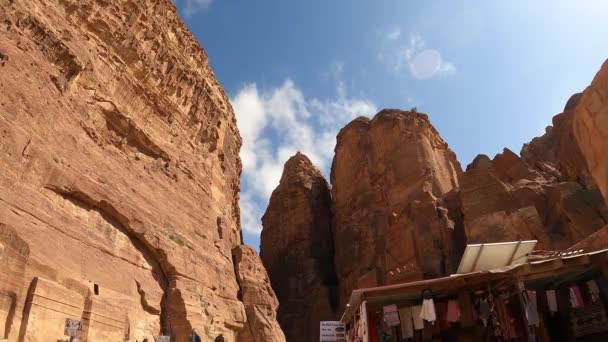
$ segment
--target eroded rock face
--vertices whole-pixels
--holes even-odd
[[[283,333],[277,322],[276,312],[277,314],[278,301],[272,288],[265,268],[255,252],[251,247],[240,245],[233,250],[237,280],[241,288],[240,297],[244,304],[247,317],[247,321],[246,326],[238,336],[238,342],[259,342],[263,341],[284,342],[286,341]]]
[[[240,164],[238,153],[241,142],[229,102],[209,67],[207,56],[179,19],[172,1],[85,1],[67,0],[55,1],[0,1],[0,170],[0,227],[4,254],[29,258],[26,264],[11,265],[14,273],[0,272],[0,327],[11,327],[2,335],[10,340],[46,341],[64,339],[62,322],[67,318],[82,319],[88,341],[139,340],[163,333],[171,335],[174,341],[184,341],[194,327],[209,341],[221,333],[231,342],[247,323],[247,308],[240,299],[232,252],[241,242],[238,202]],[[7,293],[12,301],[7,315]],[[13,274],[23,274],[23,280],[14,279]]]
[[[606,61],[592,82],[590,86],[586,89],[581,97],[579,105],[576,107],[574,117],[574,136],[590,171],[590,172],[608,204],[608,61]]]
[[[29,248],[26,242],[20,238],[16,231],[0,222],[0,266],[3,276],[0,277],[0,323],[5,323],[0,325],[0,337],[5,338],[9,336],[15,330],[13,322],[16,312],[16,308],[18,300],[25,283],[25,274],[26,266],[29,256]]]
[[[280,302],[278,314],[279,322],[289,342],[310,342],[319,340],[319,322],[323,320],[334,320],[337,313],[335,292],[336,288],[336,278],[333,262],[333,241],[331,227],[331,198],[329,186],[321,173],[304,154],[298,153],[286,162],[280,183],[273,193],[268,207],[262,219],[263,227],[261,238],[261,257],[267,269]]]
[[[364,118],[356,119],[343,128],[338,135],[331,175],[334,208],[335,258],[342,308],[352,289],[391,283],[428,276],[442,275],[457,268],[459,247],[454,244],[455,223],[450,219],[441,197],[458,185],[458,174],[462,171],[454,154],[432,126],[425,114],[395,110],[383,110],[371,120]]]
[[[565,168],[558,155],[550,154],[544,155],[548,160],[538,159],[535,164],[542,166],[535,169],[511,151],[507,149],[492,160],[485,156],[478,156],[461,176],[460,191],[467,243],[497,242],[535,239],[539,241],[537,248],[551,250],[565,249],[593,234],[608,222],[608,211],[592,179],[586,177],[585,169],[579,166],[579,176],[565,176],[559,170],[574,171]],[[567,154],[567,162],[577,156]],[[563,181],[570,178],[579,179],[581,183],[574,181]]]
[[[557,181],[573,181],[589,187],[596,186],[590,174],[581,151],[578,145],[574,139],[574,128],[573,124],[575,115],[575,110],[579,105],[582,95],[581,93],[573,94],[567,102],[563,112],[552,118],[552,126],[548,126],[544,135],[534,138],[528,143],[523,146],[520,153],[523,160],[529,167],[533,168],[553,177]]]

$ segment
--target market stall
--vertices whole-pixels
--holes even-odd
[[[608,295],[608,284],[606,280],[607,250],[590,253],[574,252],[558,254],[527,260],[530,251],[518,241],[508,248],[504,245],[479,247],[475,246],[461,264],[463,270],[475,269],[473,271],[446,277],[354,290],[341,320],[346,324],[347,341],[375,342],[380,341],[528,341],[607,341],[608,325],[605,308]],[[499,248],[509,257],[502,257],[494,252]],[[502,267],[483,269],[496,266],[495,260],[501,260]],[[486,257],[476,254],[480,249],[485,250]],[[514,256],[521,259],[514,263]]]

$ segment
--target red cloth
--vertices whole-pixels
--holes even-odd
[[[580,290],[577,286],[573,286],[569,288],[570,297],[570,301],[571,307],[576,309],[585,307],[584,306],[584,304]]]
[[[460,318],[460,314],[459,305],[457,300],[452,299],[448,301],[447,308],[446,320],[451,323],[458,322]]]
[[[378,329],[377,325],[378,323],[378,319],[374,312],[368,311],[368,326],[369,338],[369,342],[378,342]]]
[[[437,316],[437,322],[435,322],[435,325],[439,325],[439,331],[443,331],[450,328],[449,322],[446,320],[447,312],[447,302],[439,302],[435,305]]]

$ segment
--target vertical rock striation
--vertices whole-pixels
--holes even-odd
[[[391,283],[428,276],[438,276],[454,270],[458,262],[458,250],[463,247],[454,244],[455,224],[448,216],[446,206],[441,199],[443,195],[458,186],[458,174],[462,171],[455,156],[430,123],[426,114],[396,110],[382,110],[371,120],[364,118],[356,119],[343,128],[338,135],[331,175],[334,208],[335,262],[339,285],[340,302],[342,309],[352,289]]]
[[[336,302],[335,293],[336,281],[333,263],[333,241],[331,227],[331,197],[328,185],[321,173],[304,154],[298,153],[286,162],[279,186],[274,190],[268,207],[262,219],[263,227],[261,238],[261,258],[268,271],[272,284],[280,303],[278,314],[279,322],[289,342],[301,342],[317,341],[319,337],[319,321],[336,319]]]
[[[232,341],[247,324],[250,310],[240,299],[232,251],[241,244],[238,199],[241,166],[238,154],[241,142],[229,101],[214,76],[205,53],[185,28],[170,1],[0,0],[0,193],[0,266],[8,262],[11,272],[0,272],[0,339],[38,341],[63,339],[63,323],[67,317],[83,321],[83,339],[91,341],[138,340],[160,334],[171,334],[173,341],[184,341],[194,327],[209,341],[221,334]],[[273,299],[271,291],[260,292],[260,301]]]
[[[608,203],[608,60],[603,65],[591,84],[584,92],[581,97],[579,105],[576,107],[574,117],[574,136],[576,140],[592,176],[593,176],[607,203]]]
[[[238,342],[260,342],[264,341],[281,342],[286,341],[283,333],[277,321],[277,316],[278,301],[272,288],[266,270],[257,254],[251,247],[240,245],[233,250],[237,279],[240,286],[240,298],[244,304],[247,315],[247,322],[245,327],[238,337]]]

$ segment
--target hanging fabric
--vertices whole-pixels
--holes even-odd
[[[399,314],[398,311],[397,306],[393,304],[393,305],[384,306],[383,309],[383,317],[384,321],[388,327],[399,326],[400,324]]]
[[[412,316],[414,328],[416,330],[420,330],[424,329],[424,323],[422,318],[421,317],[422,306],[418,305],[419,306],[415,306],[411,307],[412,312]]]
[[[435,303],[436,320],[436,324],[433,325],[438,328],[436,333],[440,335],[441,331],[447,330],[451,328],[450,323],[447,321],[446,316],[447,318],[448,303],[443,301]]]
[[[460,318],[460,313],[459,304],[457,300],[451,299],[453,300],[449,300],[447,306],[447,310],[446,321],[450,323],[458,322]]]
[[[367,301],[363,301],[360,306],[360,315],[361,319],[360,320],[361,325],[360,326],[361,330],[360,331],[361,340],[364,341],[369,341],[369,328],[367,310],[366,305],[367,307]]]
[[[569,289],[571,307],[575,309],[583,308],[584,304],[580,290],[577,286],[571,286]]]
[[[548,307],[551,315],[556,314],[554,313],[558,312],[558,307],[557,298],[555,290],[547,290],[546,293]]]
[[[379,336],[380,332],[378,328],[378,321],[379,321],[374,311],[369,311],[367,312],[368,318],[368,333],[369,342],[379,342]]]
[[[540,327],[540,322],[536,304],[536,291],[527,291],[523,290],[521,294],[522,298],[522,302],[524,306],[524,309],[528,325],[533,326]]]
[[[435,305],[433,299],[433,294],[430,289],[426,289],[422,291],[422,299],[423,297],[422,308],[420,314],[420,318],[429,322],[434,323],[436,319]]]
[[[420,318],[426,321],[433,323],[436,321],[436,317],[435,306],[434,302],[432,298],[428,299],[424,299],[422,304],[422,308],[420,314]]]
[[[592,279],[592,280],[587,281],[587,287],[588,287],[591,298],[591,300],[593,303],[597,302],[600,298],[600,291],[598,285],[596,281]]]
[[[482,298],[479,302],[479,317],[482,321],[484,326],[488,326],[487,325],[490,315],[490,306],[486,298]]]
[[[401,331],[403,335],[403,338],[413,338],[414,336],[414,332],[412,312],[412,307],[405,307],[407,308],[403,308],[399,309],[399,316],[401,324]]]

